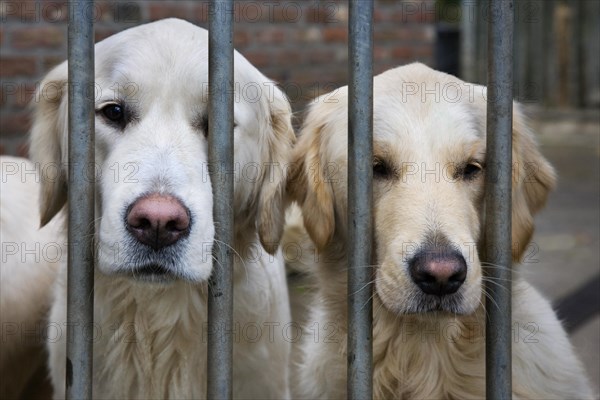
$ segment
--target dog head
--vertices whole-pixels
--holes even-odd
[[[195,282],[207,279],[212,267],[212,245],[214,237],[212,187],[208,171],[207,137],[208,133],[208,31],[181,20],[169,19],[135,27],[110,37],[95,45],[95,89],[87,92],[95,101],[95,167],[75,165],[71,168],[86,168],[96,184],[97,256],[99,270],[108,274],[123,274],[152,281],[162,281],[180,278]],[[233,207],[237,228],[257,232],[266,250],[272,253],[276,251],[281,234],[284,216],[283,199],[285,176],[284,169],[294,138],[289,104],[281,91],[235,51],[234,147],[235,182]],[[43,226],[66,204],[68,185],[68,150],[67,107],[69,90],[78,90],[78,82],[68,82],[66,61],[50,72],[43,81],[33,103],[34,117],[31,135],[30,154],[40,169],[42,178],[41,211]]]
[[[374,244],[376,258],[376,294],[387,308],[396,313],[413,313],[439,311],[464,314],[473,312],[479,304],[481,296],[482,268],[478,253],[485,216],[483,200],[486,171],[485,88],[469,84],[420,64],[413,64],[383,72],[374,78],[373,157]],[[347,113],[348,95],[346,86],[317,99],[310,108],[294,154],[288,189],[291,195],[301,206],[306,228],[316,245],[322,250],[337,242],[346,243],[347,215]],[[553,170],[537,149],[532,133],[527,127],[519,107],[515,103],[513,137],[513,243],[513,259],[519,260],[533,233],[533,215],[543,205],[555,179]]]

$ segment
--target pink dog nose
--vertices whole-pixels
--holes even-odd
[[[465,281],[467,273],[467,268],[465,259],[458,251],[441,248],[419,252],[409,261],[409,270],[412,279],[423,292],[430,294],[441,296],[455,293]]]
[[[127,230],[140,242],[151,247],[156,250],[166,247],[173,244],[189,233],[190,225],[190,220],[189,213],[185,206],[177,199],[171,196],[167,196],[156,194],[138,199],[129,209],[126,219]]]

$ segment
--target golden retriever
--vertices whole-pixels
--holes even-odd
[[[2,339],[0,345],[0,399],[21,399],[38,370],[41,376],[45,376],[46,366],[45,337],[49,336],[46,318],[51,304],[52,288],[62,260],[66,253],[64,246],[62,222],[59,217],[39,230],[40,215],[38,210],[39,180],[35,165],[27,159],[7,156],[0,157],[2,175],[0,197],[0,236],[2,251],[2,258],[0,264],[0,323],[2,327]]]
[[[486,88],[469,84],[420,64],[412,64],[384,72],[374,78],[374,157],[373,161],[374,235],[374,303],[373,340],[374,397],[380,399],[472,399],[485,397],[485,317],[482,266],[478,253],[485,216],[483,205],[484,178],[494,168],[485,164]],[[317,283],[316,293],[308,323],[335,326],[336,333],[303,341],[294,394],[300,398],[346,398],[347,262],[346,254],[347,240],[347,86],[316,100],[309,110],[294,153],[288,189],[302,210],[303,223],[319,251],[313,270]],[[516,274],[513,281],[513,397],[521,399],[580,399],[592,397],[591,390],[566,334],[548,302]],[[539,152],[519,107],[515,103],[513,138],[513,257],[516,262],[521,259],[533,232],[533,215],[542,207],[555,180],[553,169]],[[298,240],[302,243],[300,224],[295,224]],[[306,270],[306,261],[303,257],[299,269]]]
[[[212,188],[207,169],[208,99],[208,31],[181,20],[167,19],[125,30],[98,43],[95,48],[96,256],[94,314],[94,398],[205,398],[206,391],[207,280],[213,268],[212,247],[214,235]],[[291,111],[288,101],[276,86],[236,51],[235,56],[235,155],[235,192],[231,207],[235,217],[234,308],[234,398],[289,398],[288,371],[290,344],[277,328],[290,320],[283,259],[278,244],[283,229],[284,213],[285,168],[295,138],[291,124]],[[65,61],[46,76],[36,98],[30,153],[42,174],[41,217],[43,225],[52,219],[65,205],[67,185],[67,65]],[[57,399],[64,396],[66,339],[64,333],[60,339],[49,343],[50,371]],[[66,270],[64,266],[57,280],[54,303],[49,317],[50,323],[66,328]]]

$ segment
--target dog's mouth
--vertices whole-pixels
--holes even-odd
[[[159,264],[149,264],[140,266],[134,268],[128,272],[128,275],[134,279],[146,282],[159,283],[168,283],[173,281],[179,278],[178,274],[177,274],[171,269]]]
[[[376,294],[387,310],[398,316],[407,315],[417,316],[420,315],[451,315],[455,316],[460,315],[468,315],[473,313],[476,307],[471,307],[465,300],[464,296],[460,293],[442,296],[430,295],[422,293],[414,293],[406,299],[399,301],[388,295],[383,295],[376,289]]]
[[[424,294],[420,294],[408,306],[405,313],[408,314],[412,314],[449,313],[455,315],[463,315],[470,314],[471,310],[467,310],[464,305],[464,299],[462,295],[457,294],[442,296],[437,296]]]

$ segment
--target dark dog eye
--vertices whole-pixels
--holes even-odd
[[[482,170],[482,165],[477,162],[470,162],[465,165],[465,166],[462,172],[462,175],[463,179],[468,180],[474,179]]]
[[[374,178],[383,178],[381,179],[389,178],[392,174],[393,172],[389,165],[384,161],[380,159],[375,158],[374,162],[373,163],[373,174]]]
[[[114,103],[110,103],[105,106],[100,110],[103,116],[108,120],[120,126],[120,127],[124,127],[126,123],[126,118],[125,107],[119,104]]]

